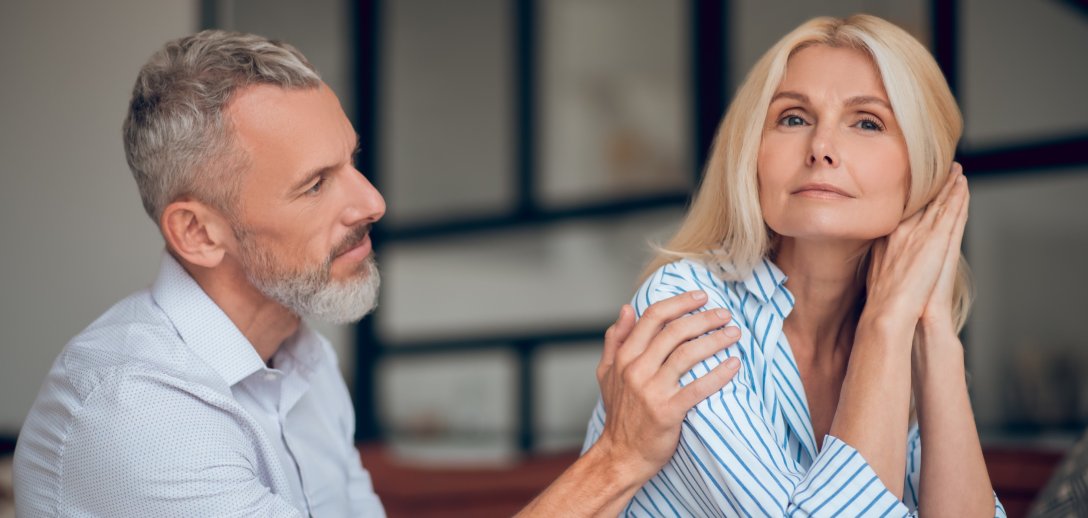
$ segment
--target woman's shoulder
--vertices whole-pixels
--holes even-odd
[[[683,293],[698,290],[705,291],[714,305],[731,309],[732,289],[731,282],[722,279],[720,266],[699,259],[683,258],[663,265],[652,272],[641,285],[633,300],[636,312],[640,314],[653,303]]]

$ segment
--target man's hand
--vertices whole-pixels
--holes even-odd
[[[675,296],[652,305],[635,324],[633,309],[627,305],[622,308],[618,320],[606,331],[604,349],[597,370],[597,376],[607,417],[602,435],[594,447],[602,449],[612,461],[630,473],[641,474],[647,481],[665,464],[675,451],[679,438],[681,423],[689,410],[729,382],[739,369],[739,359],[731,358],[682,388],[679,379],[697,363],[735,343],[740,337],[739,329],[732,326],[722,329],[732,317],[727,310],[717,309],[683,316],[705,305],[708,296],[700,290]]]
[[[675,296],[651,305],[636,325],[633,308],[624,305],[617,321],[606,332],[604,348],[597,375],[607,415],[602,435],[594,445],[540,495],[518,514],[520,518],[561,516],[568,517],[615,516],[645,482],[651,478],[672,456],[678,444],[681,423],[689,410],[729,382],[739,369],[739,361],[733,357],[684,387],[680,386],[679,379],[698,362],[735,343],[741,332],[735,327],[722,328],[733,317],[725,310],[714,310],[683,316],[702,307],[708,298],[704,292],[696,291]]]

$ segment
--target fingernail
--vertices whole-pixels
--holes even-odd
[[[725,320],[729,318],[729,314],[726,310],[720,309],[716,310],[715,311],[715,316],[720,319]]]
[[[692,298],[698,301],[702,301],[707,299],[707,295],[705,292],[701,291],[692,291],[691,294]]]
[[[732,338],[736,338],[740,336],[740,331],[738,327],[733,326],[725,327],[725,332],[728,337]]]
[[[726,367],[731,370],[735,370],[739,369],[740,363],[739,359],[735,357],[731,357],[725,361]]]

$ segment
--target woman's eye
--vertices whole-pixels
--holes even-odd
[[[861,119],[856,125],[861,129],[867,131],[883,131],[884,127],[878,122],[872,119]]]
[[[790,127],[797,126],[801,126],[805,124],[805,120],[801,117],[797,115],[786,115],[779,120],[780,124]]]

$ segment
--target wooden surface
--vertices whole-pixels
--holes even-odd
[[[381,445],[359,445],[360,455],[364,465],[371,475],[375,491],[379,496],[390,518],[405,517],[422,518],[437,517],[464,518],[510,517],[523,507],[556,478],[578,457],[576,452],[554,455],[536,456],[505,467],[466,467],[422,468],[399,463]]]
[[[1021,518],[1026,516],[1032,502],[1048,481],[1063,457],[1063,453],[1049,450],[1035,450],[1023,448],[1003,447],[986,447],[984,453],[992,484],[1007,512],[1009,518]]]
[[[400,463],[381,445],[359,445],[360,454],[365,467],[370,472],[375,490],[380,497],[390,518],[405,517],[465,517],[480,518],[512,516],[556,478],[577,458],[576,452],[532,457],[509,466],[499,468],[473,467],[424,468]],[[1060,452],[1002,447],[991,447],[984,451],[992,483],[1010,518],[1025,517],[1033,498],[1045,485],[1062,457]]]

